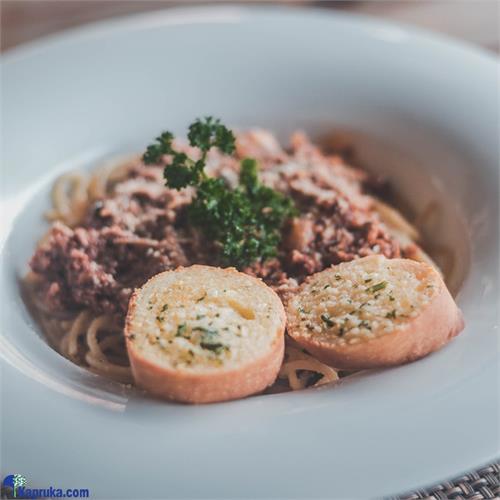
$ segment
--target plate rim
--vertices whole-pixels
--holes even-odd
[[[118,15],[108,18],[87,22],[83,24],[62,29],[10,47],[0,53],[0,60],[7,63],[19,58],[27,57],[42,49],[48,49],[53,45],[63,44],[66,38],[72,39],[79,38],[83,41],[87,38],[114,30],[132,29],[141,23],[145,28],[154,24],[160,26],[163,22],[174,21],[167,24],[192,24],[196,22],[202,24],[210,24],[214,19],[203,20],[199,17],[195,22],[192,14],[205,17],[209,15],[227,17],[228,14],[232,16],[265,15],[270,13],[278,15],[293,16],[298,12],[310,17],[340,18],[348,22],[352,21],[367,30],[380,29],[397,30],[406,37],[423,37],[432,42],[447,45],[452,45],[454,49],[464,50],[486,59],[500,66],[500,55],[496,55],[494,52],[472,42],[405,22],[397,22],[365,13],[337,10],[330,10],[321,6],[286,5],[268,4],[260,3],[253,5],[229,2],[224,4],[209,4],[177,5],[144,12]]]

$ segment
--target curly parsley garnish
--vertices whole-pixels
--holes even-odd
[[[204,171],[208,151],[214,147],[229,155],[235,152],[235,138],[231,130],[227,129],[218,119],[207,117],[203,119],[197,119],[189,128],[188,139],[191,146],[199,148],[201,152],[201,159],[193,160],[184,153],[176,151],[172,145],[174,137],[171,132],[164,132],[156,139],[156,143],[149,146],[143,156],[144,164],[161,164],[169,156],[163,171],[167,186],[179,190],[190,185],[196,189],[196,193],[189,208],[189,219],[192,224],[202,230],[207,238],[215,241],[220,251],[220,259],[223,263],[241,268],[259,260],[264,260],[276,256],[278,246],[281,240],[281,230],[285,221],[297,213],[292,200],[280,193],[260,183],[258,177],[258,164],[255,159],[245,158],[241,163],[239,182],[237,188],[231,189],[223,178],[209,178]]]

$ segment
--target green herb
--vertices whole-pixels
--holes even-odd
[[[169,304],[164,304],[162,307],[160,312],[164,312],[167,311],[169,306],[167,305]]]
[[[218,332],[215,330],[210,330],[201,328],[197,328],[197,330],[204,331],[200,341],[200,346],[204,349],[212,351],[219,354],[225,350],[229,350],[229,347],[225,345],[218,340]]]
[[[372,278],[368,278],[370,279],[366,279],[365,278],[364,283],[368,283],[372,281]]]
[[[196,320],[199,320],[204,318],[206,316],[202,314],[198,314],[196,317]]]
[[[359,324],[358,326],[362,328],[367,328],[365,329],[371,330],[371,326],[370,325],[366,320],[362,320]]]
[[[323,288],[323,289],[327,289],[328,288],[332,286],[330,284],[326,284]]]
[[[153,144],[147,147],[147,149],[143,156],[143,160],[145,164],[152,164],[160,162],[163,155],[170,154],[172,153],[172,147],[173,135],[169,132],[163,132],[160,136],[156,138],[156,144]]]
[[[342,279],[341,276],[342,275],[336,274],[334,276],[337,281]]]
[[[186,329],[187,328],[185,323],[181,324],[179,324],[177,328],[176,337],[184,336],[182,335],[185,333]]]
[[[327,314],[321,314],[320,319],[325,323],[327,327],[332,327],[335,325],[334,321],[331,320],[329,315]]]
[[[203,334],[212,335],[217,335],[217,330],[211,330],[204,327],[198,326],[197,326],[192,329],[194,331],[199,331],[205,333]]]
[[[229,347],[219,342],[215,343],[211,343],[201,342],[200,345],[203,349],[209,350],[215,352],[216,354],[220,354],[224,351],[229,350]]]
[[[204,295],[197,299],[196,302],[200,302],[204,300],[206,298],[207,294],[205,291]]]
[[[189,128],[188,138],[190,145],[201,149],[201,158],[197,160],[190,159],[185,153],[175,151],[172,145],[174,135],[169,132],[164,132],[156,139],[156,143],[149,146],[143,156],[145,164],[160,164],[165,162],[164,175],[167,186],[177,190],[190,186],[196,187],[196,193],[188,210],[190,223],[202,230],[208,239],[216,242],[220,259],[223,263],[243,267],[257,260],[265,260],[276,255],[278,246],[281,240],[281,229],[286,220],[297,214],[291,199],[276,191],[261,184],[258,179],[258,165],[255,159],[247,158],[241,162],[239,185],[232,190],[222,178],[209,178],[204,171],[208,151],[214,147],[226,154],[232,154],[235,149],[235,138],[232,132],[211,116],[201,120],[196,120]]]
[[[232,154],[235,149],[235,138],[232,132],[219,122],[221,121],[207,116],[204,120],[197,119],[189,128],[188,138],[191,145],[198,148],[202,151],[204,156],[212,147],[216,147],[226,154]]]
[[[387,286],[388,282],[386,281],[382,281],[366,289],[367,292],[369,292],[373,293],[383,289]]]
[[[390,301],[395,301],[395,300],[394,296],[390,295],[389,298]]]
[[[389,312],[384,316],[387,318],[392,318],[392,319],[396,318],[396,311],[395,309],[390,312]]]

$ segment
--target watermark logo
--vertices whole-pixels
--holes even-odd
[[[19,474],[13,474],[5,477],[2,483],[2,486],[7,489],[10,489],[12,493],[11,494],[14,498],[18,497],[19,490],[25,488],[27,483],[26,479],[23,475]]]
[[[2,498],[37,499],[62,498],[90,498],[90,492],[88,488],[70,488],[64,489],[52,485],[42,488],[28,488],[26,478],[20,474],[13,474],[5,477],[2,483]]]

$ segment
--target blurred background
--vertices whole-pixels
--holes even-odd
[[[323,1],[319,0],[271,1],[262,0],[256,4],[287,4],[295,7],[312,6],[329,10],[336,9],[367,14],[398,22],[403,22],[446,34],[472,42],[497,53],[499,52],[499,27],[500,0],[450,0],[446,1],[408,0],[389,1],[379,0]],[[148,0],[0,0],[1,50],[6,50],[17,45],[55,32],[98,20],[108,19],[113,17],[168,8],[183,5],[202,5],[227,2]],[[230,3],[251,3],[234,1]]]

